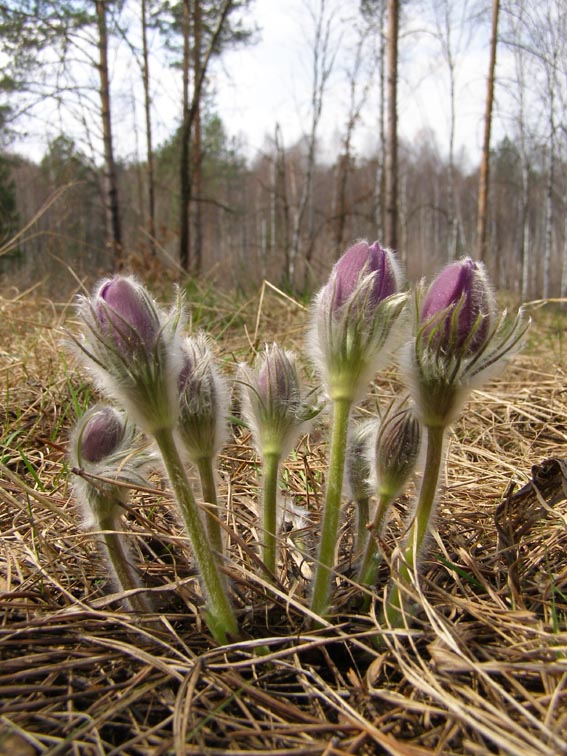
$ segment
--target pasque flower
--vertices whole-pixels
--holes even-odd
[[[179,411],[178,429],[189,457],[194,464],[201,457],[213,458],[217,454],[227,435],[227,420],[229,404],[229,394],[226,380],[218,368],[209,340],[203,332],[188,338],[182,343],[182,367],[178,379],[180,413]]]
[[[274,343],[266,346],[264,352],[260,354],[253,370],[243,364],[240,368],[240,378],[243,414],[252,431],[255,444],[261,456],[272,454],[284,456],[289,452],[305,424],[314,416],[316,409],[303,396],[302,389],[294,353],[283,349]]]
[[[384,530],[392,504],[402,491],[415,469],[418,461],[421,443],[421,426],[415,415],[415,409],[405,401],[390,407],[379,424],[370,453],[370,463],[373,473],[373,479],[377,500],[377,504],[370,530],[370,534],[359,570],[359,579],[361,584],[372,587],[375,583],[380,557],[378,544]],[[369,597],[363,604],[369,605]]]
[[[217,367],[209,341],[203,332],[188,338],[182,344],[182,368],[178,378],[180,413],[179,411],[178,432],[189,459],[198,469],[206,512],[206,522],[208,534],[214,549],[219,553],[223,553],[223,539],[219,519],[218,502],[214,472],[214,462],[218,452],[226,437],[229,400],[228,390],[225,379]]]
[[[143,587],[139,575],[131,562],[128,545],[122,532],[123,528],[121,524],[123,507],[127,500],[127,489],[123,484],[145,485],[144,469],[157,460],[144,448],[141,438],[132,424],[128,423],[124,413],[105,405],[96,405],[85,413],[77,423],[70,440],[70,459],[77,476],[73,485],[75,496],[83,512],[83,525],[95,533],[116,587],[122,591],[133,591],[123,602],[134,611],[151,611],[151,602],[145,592],[138,590]]]
[[[419,288],[416,297],[416,336],[404,349],[402,365],[419,419],[425,427],[427,440],[425,467],[415,513],[402,551],[400,578],[402,585],[407,582],[420,557],[432,518],[439,474],[442,463],[445,431],[456,419],[471,390],[502,368],[508,358],[519,346],[529,324],[521,308],[515,317],[509,318],[506,312],[498,312],[484,266],[467,257],[444,268],[430,286],[421,304]],[[391,590],[386,609],[388,620],[396,626],[403,622],[399,582]]]
[[[76,341],[87,363],[103,389],[126,408],[133,419],[149,432],[165,427],[173,428],[177,418],[177,378],[180,368],[179,329],[182,317],[180,303],[166,316],[134,277],[117,275],[100,283],[96,288],[92,297],[79,299],[79,313],[84,327],[81,340]]]
[[[299,434],[319,409],[308,403],[303,394],[294,353],[282,349],[276,344],[266,346],[264,353],[260,355],[254,369],[241,365],[240,376],[243,414],[252,432],[255,444],[262,459],[264,476],[263,487],[264,564],[272,576],[276,570],[278,517],[277,506],[277,484],[280,461],[291,449]]]
[[[400,336],[399,321],[408,296],[401,292],[401,274],[393,252],[383,248],[376,242],[371,245],[362,240],[346,251],[333,268],[328,281],[316,297],[313,309],[310,345],[333,409],[328,482],[317,568],[314,580],[311,607],[316,614],[324,615],[328,609],[331,578],[338,528],[345,462],[349,414],[353,403],[359,399],[375,373],[386,361],[395,337]]]

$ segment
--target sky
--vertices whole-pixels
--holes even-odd
[[[273,133],[275,121],[280,124],[286,144],[294,143],[309,126],[311,82],[311,45],[313,26],[305,9],[305,0],[256,0],[256,17],[263,32],[260,42],[254,47],[228,53],[224,61],[224,69],[217,72],[219,111],[232,134],[242,133],[250,154],[262,146],[266,133]],[[435,132],[442,154],[448,150],[449,128],[448,67],[441,57],[439,44],[433,35],[434,25],[427,15],[414,10],[407,18],[400,37],[399,134],[410,142],[429,131]],[[458,148],[464,148],[472,161],[478,158],[482,145],[484,106],[488,68],[488,33],[486,29],[469,40],[453,40],[457,49],[457,107],[456,139]],[[348,20],[349,10],[356,8],[357,2],[341,2],[336,18],[340,45],[323,108],[321,131],[324,152],[335,154],[347,120],[349,93],[347,72],[353,63],[357,35]],[[354,139],[360,153],[376,149],[379,105],[373,78]],[[505,68],[506,56],[501,54],[500,68]]]
[[[319,7],[319,0],[254,0],[251,16],[258,29],[256,43],[227,52],[211,67],[211,81],[215,95],[216,108],[229,135],[237,139],[247,158],[252,161],[266,146],[266,139],[273,136],[277,122],[286,146],[290,146],[308,131],[311,115],[311,76],[314,23],[307,9]],[[400,36],[399,135],[411,145],[434,134],[441,155],[447,156],[449,128],[448,68],[442,57],[433,18],[422,10],[432,2],[410,3]],[[353,66],[358,35],[354,19],[359,0],[326,0],[333,14],[331,46],[336,55],[325,95],[319,131],[321,159],[332,161],[339,150],[349,110],[349,73]],[[468,39],[455,37],[457,98],[456,149],[463,152],[463,159],[475,165],[480,156],[488,58],[489,31],[486,24]],[[111,52],[110,61],[115,71],[112,82],[114,133],[117,155],[125,160],[144,155],[143,96],[139,71],[132,63],[124,43]],[[151,68],[155,144],[165,141],[179,123],[181,96],[180,70],[172,69],[159,48],[159,39],[154,35]],[[354,136],[355,152],[361,156],[376,152],[379,109],[376,69],[372,53],[373,39],[363,40],[362,65],[356,97],[364,102]],[[39,160],[49,140],[62,131],[71,131],[70,116],[47,104],[35,127],[31,121],[16,148]],[[86,142],[97,145],[96,127],[79,119],[76,134],[79,140],[90,127]],[[505,50],[499,49],[499,75],[509,66]],[[132,27],[138,22],[137,1],[130,2]],[[494,140],[502,136],[504,121],[496,117]],[[450,0],[456,19],[465,0]]]

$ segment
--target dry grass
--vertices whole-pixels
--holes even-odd
[[[227,502],[232,582],[244,640],[223,648],[215,647],[199,617],[199,597],[188,550],[160,480],[152,481],[156,488],[135,492],[125,523],[140,565],[161,601],[162,613],[140,619],[121,611],[119,597],[109,592],[104,569],[88,536],[79,528],[66,465],[66,438],[77,412],[92,400],[91,389],[61,350],[59,327],[69,314],[68,306],[36,301],[31,295],[0,299],[0,352],[3,400],[0,481],[0,754],[285,754],[289,756],[338,756],[342,754],[488,754],[540,756],[567,753],[567,522],[565,501],[538,502],[539,514],[505,551],[499,543],[494,514],[513,482],[519,488],[530,480],[531,466],[550,456],[562,458],[567,438],[567,402],[561,338],[566,319],[562,313],[538,310],[528,349],[516,359],[503,378],[475,395],[451,437],[448,474],[440,498],[437,533],[412,594],[418,605],[417,621],[409,630],[395,633],[379,627],[380,591],[368,616],[349,609],[358,590],[352,581],[349,519],[342,530],[335,622],[323,631],[309,631],[305,606],[311,550],[317,525],[325,470],[325,423],[301,443],[285,467],[285,500],[309,511],[310,519],[288,533],[279,584],[274,590],[265,583],[255,561],[257,461],[242,428],[222,455],[222,491]],[[248,357],[260,341],[274,339],[301,348],[304,317],[301,307],[268,289],[239,308],[230,300],[206,300],[195,311],[201,324],[208,324],[228,364]],[[398,390],[393,370],[374,389],[385,400]],[[386,549],[391,548],[407,502],[400,501]]]

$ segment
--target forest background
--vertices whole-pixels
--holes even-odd
[[[446,262],[466,254],[484,259],[496,284],[524,300],[567,296],[567,12],[563,0],[545,0],[536,5],[520,0],[350,0],[304,0],[288,3],[305,50],[301,101],[294,103],[302,124],[299,134],[276,112],[261,145],[252,150],[245,133],[236,134],[221,116],[222,87],[234,76],[225,66],[255,47],[263,33],[255,0],[158,0],[14,0],[0,3],[0,250],[0,286],[42,286],[46,293],[75,288],[76,278],[91,279],[119,268],[169,268],[173,277],[203,275],[232,289],[256,286],[265,278],[289,290],[308,293],[319,284],[334,261],[355,238],[367,237],[397,249],[411,279],[432,273]],[[475,117],[479,143],[466,145],[462,115],[471,115],[464,67],[474,46],[485,100]],[[423,122],[434,127],[412,128],[403,120],[412,99],[425,110]],[[432,76],[440,99],[429,97]]]

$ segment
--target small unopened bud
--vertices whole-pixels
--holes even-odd
[[[276,343],[266,347],[264,354],[260,357],[254,370],[241,366],[243,413],[252,430],[258,450],[263,456],[270,454],[282,456],[288,452],[305,423],[315,414],[302,397],[301,386],[294,353],[281,349]]]
[[[418,460],[421,442],[421,426],[414,413],[412,408],[404,407],[387,415],[380,426],[376,442],[375,455],[377,486],[378,497],[393,499],[400,493],[414,471]]]
[[[215,456],[223,442],[226,430],[226,419],[228,412],[228,394],[225,381],[216,367],[212,351],[205,335],[200,334],[186,339],[182,347],[183,357],[183,364],[178,380],[180,400],[179,432],[189,456],[193,462],[201,458],[211,458]]]
[[[123,419],[116,410],[110,407],[102,407],[89,416],[82,428],[78,440],[77,455],[80,461],[84,461],[93,465],[102,462],[108,457],[115,453],[124,435],[124,426]]]

